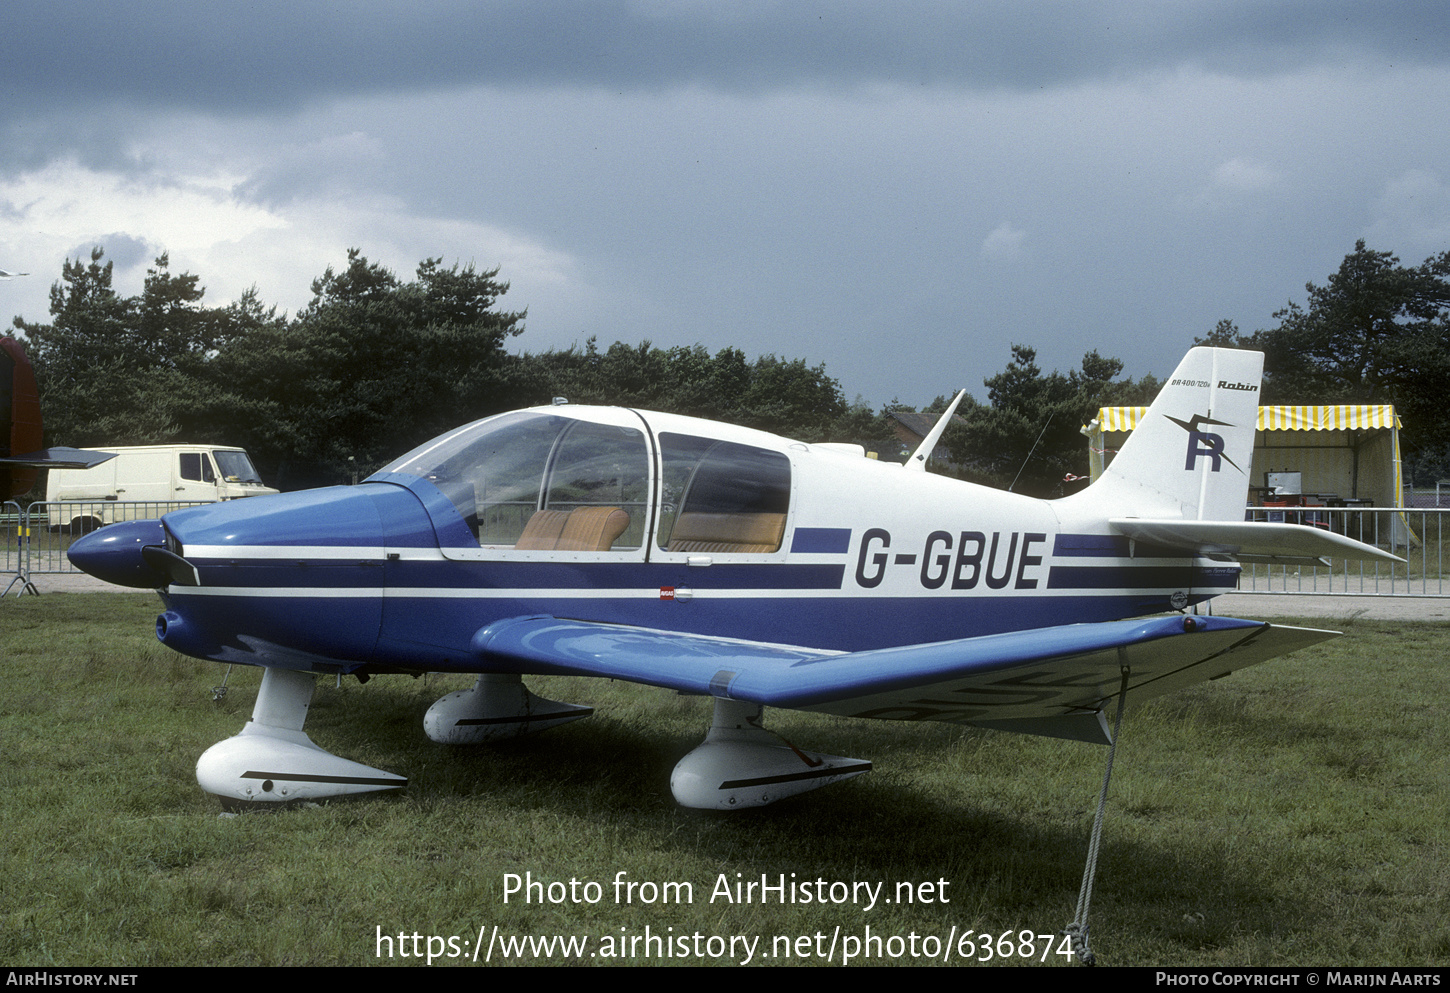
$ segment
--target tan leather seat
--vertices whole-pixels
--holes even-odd
[[[691,512],[680,515],[673,528],[667,550],[677,552],[721,553],[730,552],[771,552],[779,549],[783,537],[785,514],[773,513],[746,514],[736,513],[709,513]]]
[[[514,548],[525,550],[607,551],[629,526],[631,515],[617,507],[590,506],[577,508],[573,511],[543,510],[534,512]]]
[[[556,550],[582,551],[608,551],[615,540],[629,527],[630,515],[618,507],[606,507],[593,506],[577,508],[571,512],[556,545]]]
[[[514,548],[522,550],[554,550],[570,516],[569,512],[557,510],[539,510],[532,515]]]

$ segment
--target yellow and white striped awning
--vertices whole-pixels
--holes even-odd
[[[1147,413],[1150,408],[1146,406],[1136,406],[1132,407],[1101,407],[1094,419],[1100,432],[1129,431],[1135,429],[1140,421]]]
[[[1278,405],[1259,407],[1257,429],[1262,430],[1344,430],[1401,427],[1393,405],[1336,405],[1298,406]]]
[[[1401,427],[1393,405],[1343,405],[1287,405],[1261,406],[1258,411],[1257,430],[1344,430]],[[1150,408],[1138,407],[1101,407],[1095,418],[1099,432],[1132,431]]]

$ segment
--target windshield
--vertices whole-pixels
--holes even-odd
[[[245,452],[237,450],[214,450],[213,454],[222,477],[229,482],[261,484],[262,480]]]

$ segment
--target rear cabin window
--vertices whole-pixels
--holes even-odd
[[[729,442],[664,432],[659,436],[662,455],[662,498],[658,536],[659,547],[667,551],[706,553],[764,553],[777,551],[781,547],[790,494],[790,462],[782,453]]]

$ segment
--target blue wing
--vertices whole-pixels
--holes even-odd
[[[768,706],[876,719],[945,721],[1103,742],[1108,732],[1101,715],[1119,694],[1123,667],[1129,668],[1128,699],[1135,702],[1204,681],[1334,636],[1338,633],[1222,617],[1180,616],[1064,626],[856,653],[840,653],[534,615],[496,622],[475,633],[472,646],[485,667],[502,670],[609,677]]]

